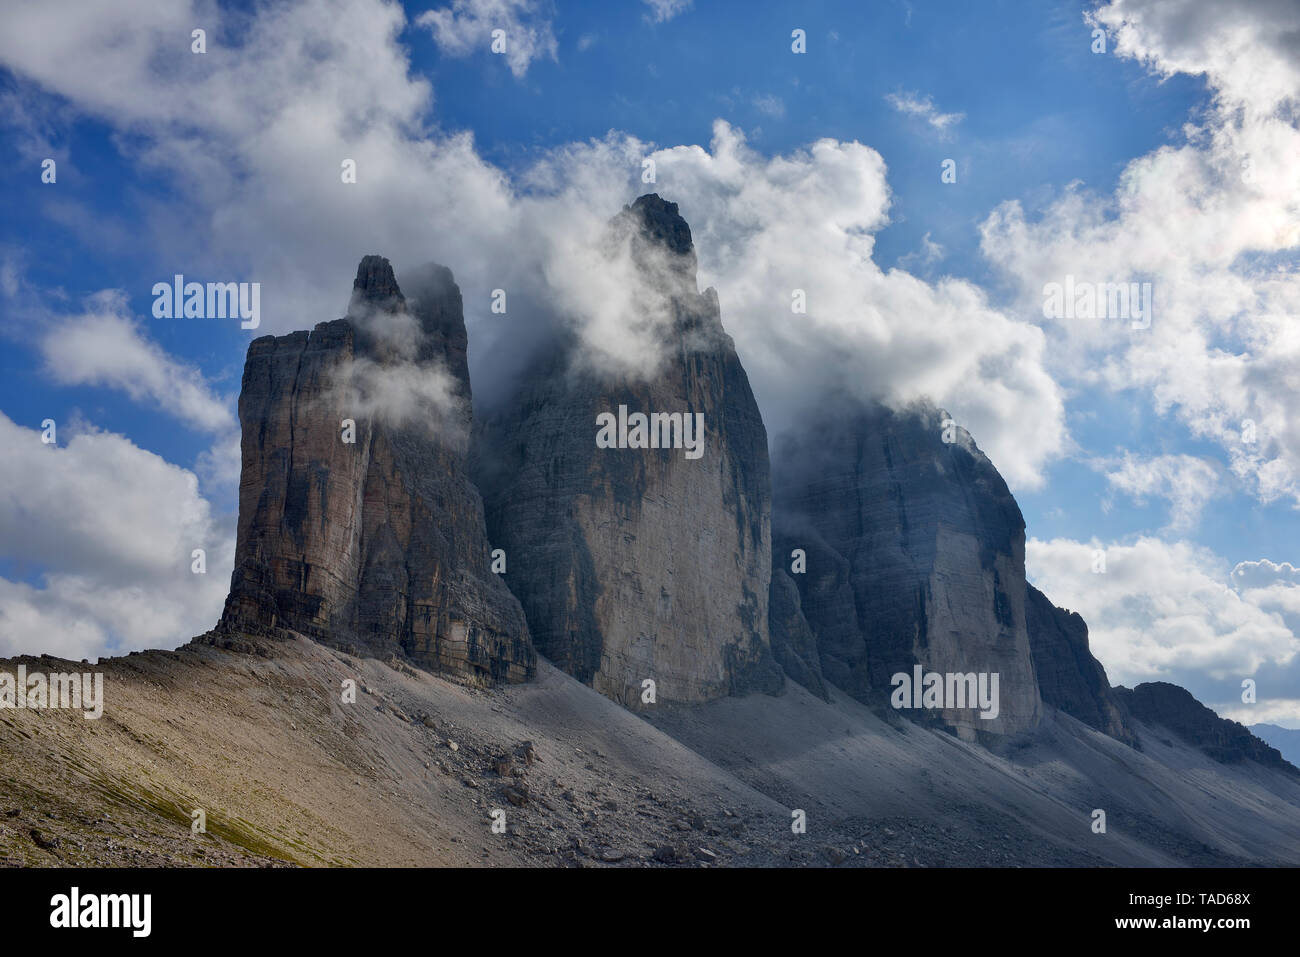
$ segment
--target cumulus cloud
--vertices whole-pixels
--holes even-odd
[[[931,284],[899,269],[883,270],[873,259],[874,233],[889,222],[890,195],[884,161],[876,151],[860,143],[822,139],[803,150],[767,158],[749,148],[741,131],[717,120],[710,149],[687,145],[654,152],[661,190],[679,201],[693,229],[700,259],[701,281],[719,289],[724,323],[735,339],[771,433],[796,426],[829,387],[900,406],[928,396],[970,431],[1012,484],[1037,485],[1043,464],[1061,453],[1065,441],[1063,396],[1044,367],[1042,331],[993,307],[978,286],[948,277]],[[795,290],[806,294],[806,314],[793,310]]]
[[[427,11],[416,18],[415,25],[429,29],[442,50],[450,56],[463,57],[479,52],[493,50],[493,42],[504,45],[500,51],[516,78],[522,78],[533,61],[542,58],[557,59],[557,42],[554,35],[549,12],[539,0],[454,0],[451,7]]]
[[[1300,398],[1300,340],[1294,321],[1300,310],[1300,165],[1300,132],[1294,119],[1300,84],[1295,42],[1297,25],[1294,3],[1262,2],[1238,4],[1226,23],[1221,8],[1203,2],[1124,0],[1101,7],[1091,15],[1117,37],[1117,55],[1137,59],[1162,76],[1177,72],[1204,75],[1214,98],[1200,119],[1184,127],[1181,144],[1164,146],[1129,163],[1111,196],[1074,184],[1035,217],[1014,201],[1001,205],[981,225],[983,252],[1017,284],[1024,314],[1041,316],[1047,285],[1072,278],[1076,284],[1150,282],[1155,310],[1147,329],[1113,317],[1041,320],[1053,338],[1053,371],[1071,383],[1143,394],[1157,413],[1182,423],[1193,436],[1219,444],[1232,472],[1262,501],[1300,500],[1300,422],[1291,412]]]
[[[1294,634],[1300,636],[1300,569],[1291,563],[1261,559],[1239,563],[1233,570],[1231,578],[1233,587],[1250,603],[1279,617]],[[1256,701],[1252,703],[1237,702],[1224,714],[1246,724],[1265,722],[1280,722],[1290,725],[1300,725],[1300,698],[1296,698],[1296,689],[1300,687],[1300,655],[1290,661],[1265,665],[1257,675]]]
[[[197,477],[115,434],[88,430],[58,437],[66,446],[43,445],[40,431],[21,427],[0,413],[0,444],[7,450],[0,463],[0,559],[31,572],[24,580],[0,579],[0,655],[50,653],[78,659],[149,647],[174,647],[213,626],[220,615],[233,562],[233,530],[214,518],[208,502],[199,494]],[[194,574],[192,552],[200,548],[206,551],[207,574]]]
[[[935,105],[931,96],[927,95],[923,96],[917,93],[902,92],[886,94],[885,99],[895,110],[906,115],[915,116],[923,120],[941,133],[946,133],[965,117],[965,113],[943,113]]]
[[[1232,570],[1232,583],[1240,593],[1254,604],[1278,614],[1296,634],[1300,634],[1300,569],[1288,562],[1276,563],[1266,559],[1255,561],[1241,562]]]
[[[169,51],[171,16],[144,14],[127,63],[107,40],[109,16],[93,3],[58,31],[41,7],[24,8],[0,43],[0,60],[88,112],[137,134],[123,146],[172,177],[178,205],[155,226],[175,258],[194,257],[218,270],[263,281],[263,333],[306,327],[337,314],[360,252],[380,251],[402,265],[434,259],[452,267],[464,294],[476,395],[488,400],[541,327],[558,319],[579,328],[593,352],[628,364],[654,364],[653,323],[638,332],[629,321],[639,305],[635,271],[596,245],[611,216],[639,192],[643,159],[656,160],[658,193],[679,203],[695,234],[703,283],[719,291],[724,324],[735,339],[773,432],[794,424],[826,384],[901,404],[928,395],[969,428],[1014,486],[1034,485],[1064,444],[1063,396],[1046,370],[1042,331],[992,306],[977,286],[947,277],[931,284],[899,269],[885,271],[873,262],[873,233],[888,223],[889,191],[883,159],[861,143],[827,140],[769,159],[748,148],[742,131],[718,121],[710,144],[656,148],[622,132],[552,150],[512,178],[480,158],[469,135],[442,133],[430,125],[431,90],[408,72],[400,7],[375,0],[307,0],[258,12],[253,23],[199,69]],[[357,183],[341,184],[338,163],[345,157],[357,161]],[[488,306],[498,288],[509,295],[506,316],[493,315]],[[807,314],[791,312],[796,288],[807,293]],[[22,37],[57,32],[57,43],[23,43]],[[145,63],[160,64],[170,81],[161,87]]]
[[[1092,468],[1103,473],[1110,487],[1127,494],[1142,505],[1150,498],[1164,499],[1169,505],[1170,530],[1186,530],[1196,525],[1206,504],[1222,490],[1220,469],[1212,462],[1186,454],[1144,457],[1125,452],[1121,457],[1096,459],[1091,462]]]
[[[118,290],[106,290],[90,298],[84,313],[52,321],[39,344],[47,374],[60,384],[101,386],[121,390],[136,401],[151,403],[195,427],[207,432],[227,432],[237,428],[229,399],[214,394],[198,368],[178,362],[145,335],[139,324],[131,318],[125,294]]]
[[[1112,682],[1128,684],[1161,679],[1183,685],[1216,711],[1239,705],[1240,681],[1247,677],[1293,669],[1299,660],[1300,638],[1282,612],[1293,593],[1281,599],[1241,585],[1246,575],[1234,572],[1214,553],[1191,542],[1168,542],[1146,537],[1129,544],[1029,539],[1025,560],[1031,580],[1057,604],[1079,612],[1089,625],[1091,648],[1106,668]],[[1094,573],[1096,552],[1105,552],[1105,573]],[[1275,682],[1272,688],[1295,688],[1293,683]]]
[[[1226,18],[1223,6],[1210,0],[1113,0],[1086,14],[1088,21],[1105,29],[1114,37],[1117,54],[1137,60],[1162,76],[1205,74],[1211,86],[1233,103],[1239,103],[1261,112],[1271,112],[1280,104],[1300,98],[1300,17],[1292,0],[1239,0]]]
[[[82,312],[69,315],[53,314],[41,307],[38,327],[42,330],[36,343],[46,377],[62,385],[103,387],[121,391],[134,401],[170,415],[186,425],[213,435],[211,447],[199,454],[194,467],[207,494],[233,497],[238,484],[241,463],[239,426],[233,410],[234,397],[218,394],[196,366],[176,360],[147,335],[141,323],[132,318],[123,290],[103,290],[87,298]]]

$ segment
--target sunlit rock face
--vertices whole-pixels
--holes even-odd
[[[347,317],[283,336],[259,338],[249,345],[239,404],[242,458],[236,562],[223,620],[225,628],[291,629],[335,645],[381,656],[399,655],[429,669],[484,682],[524,680],[534,672],[535,656],[518,602],[491,569],[481,498],[466,474],[471,419],[465,331],[460,293],[448,269],[430,265],[405,280],[405,296],[386,258],[367,256],[360,264]]]
[[[722,323],[717,294],[697,289],[692,234],[675,205],[650,194],[626,208],[610,225],[610,242],[629,254],[647,291],[647,301],[635,318],[655,322],[659,352],[638,369],[592,362],[577,332],[562,333],[530,363],[514,396],[480,424],[475,475],[484,496],[492,544],[505,547],[509,562],[506,582],[522,602],[537,649],[570,674],[630,708],[640,708],[651,680],[656,701],[698,702],[752,690],[777,690],[783,682],[769,648],[770,482],[766,432],[747,377]],[[671,441],[671,424],[657,447],[638,447],[635,415],[677,415],[694,426],[692,449]],[[602,448],[598,416],[611,425]]]

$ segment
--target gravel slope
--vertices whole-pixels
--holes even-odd
[[[1300,786],[1265,768],[1221,766],[1156,731],[1144,729],[1142,755],[1059,714],[999,756],[938,732],[876,714],[843,695],[824,703],[790,682],[781,696],[757,695],[636,716],[542,662],[536,682],[485,692],[389,662],[359,660],[307,640],[239,639],[219,647],[206,637],[175,652],[150,652],[104,662],[106,711],[98,722],[67,711],[0,710],[0,865],[390,866],[1119,865],[1300,863]],[[64,672],[84,667],[55,659],[0,661],[0,668]],[[1096,806],[1107,810],[1108,834],[1092,834],[1090,813]],[[791,833],[792,808],[806,811],[807,834]],[[342,681],[358,680],[357,702],[341,703]],[[208,832],[193,836],[190,813],[204,809]],[[494,810],[504,812],[505,833],[492,832]]]

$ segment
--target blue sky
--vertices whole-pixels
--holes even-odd
[[[1300,438],[1290,430],[1297,291],[1295,55],[1276,49],[1278,4],[1244,3],[1230,44],[1208,4],[1088,3],[544,3],[521,0],[394,5],[375,0],[311,0],[273,16],[258,4],[137,6],[131,42],[114,45],[114,22],[92,4],[53,40],[39,5],[20,4],[0,48],[0,409],[19,438],[51,417],[87,480],[76,488],[41,481],[42,459],[12,463],[6,480],[84,496],[44,533],[20,534],[38,508],[59,508],[33,492],[13,496],[0,557],[1,599],[12,601],[10,651],[66,632],[66,649],[93,654],[186,640],[220,609],[236,504],[231,419],[248,339],[341,315],[359,255],[435,256],[452,267],[465,289],[476,375],[492,376],[493,332],[479,294],[519,251],[509,241],[590,203],[593,218],[650,189],[680,202],[770,422],[793,419],[786,395],[833,353],[836,375],[903,400],[923,389],[949,408],[1007,475],[1028,522],[1030,578],[1091,622],[1095,649],[1117,680],[1177,679],[1220,710],[1232,711],[1240,677],[1269,676],[1270,710],[1232,715],[1300,727],[1300,580],[1286,564],[1299,565]],[[781,370],[749,260],[772,247],[796,254],[820,215],[830,239],[813,295],[808,365]],[[1066,327],[1043,319],[1041,286],[1066,270],[1112,282],[1154,276],[1159,310],[1150,336],[1114,327]],[[200,280],[261,280],[264,326],[250,333],[235,322],[152,319],[151,285],[178,272]],[[113,470],[76,436],[98,436],[159,485]],[[140,627],[139,593],[154,575],[172,610]],[[167,543],[150,505],[179,488],[174,520],[190,531]],[[188,574],[189,539],[210,544],[212,573],[198,592]],[[355,152],[362,188],[341,195],[328,171]],[[1100,546],[1116,559],[1103,588],[1082,558]],[[1259,174],[1248,192],[1222,173],[1247,155]],[[1243,418],[1258,420],[1264,440],[1243,449],[1232,436]],[[795,208],[769,199],[797,181],[810,198]],[[638,184],[640,155],[660,158],[656,186]],[[491,53],[488,31],[502,25],[516,58]],[[104,517],[126,486],[135,496],[118,524]],[[207,53],[190,52],[190,28],[207,24]],[[853,319],[864,300],[878,313],[875,331]],[[348,77],[334,99],[318,92],[324,77]],[[112,544],[134,534],[129,560],[115,561]],[[57,183],[41,183],[43,158],[57,160]],[[807,53],[790,51],[792,29],[806,30]],[[940,163],[955,160],[957,183],[940,183]],[[1107,30],[1105,53],[1092,52],[1097,27]]]

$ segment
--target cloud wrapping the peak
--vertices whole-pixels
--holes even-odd
[[[1063,395],[1044,368],[1042,331],[994,308],[976,285],[946,276],[932,284],[899,269],[883,270],[873,261],[874,233],[889,222],[890,194],[884,162],[878,152],[859,143],[822,139],[803,150],[767,158],[749,148],[740,130],[717,120],[710,149],[683,146],[655,151],[660,191],[678,201],[692,228],[700,260],[701,284],[718,288],[724,322],[746,366],[771,434],[798,427],[804,416],[817,413],[829,387],[863,399],[880,398],[899,406],[926,396],[949,411],[976,439],[1012,484],[1037,485],[1045,463],[1062,453],[1065,443]],[[806,313],[794,312],[796,291],[804,293]]]
[[[263,333],[306,327],[339,314],[358,255],[378,250],[403,266],[434,259],[451,267],[464,295],[476,395],[491,399],[497,382],[518,369],[497,345],[521,354],[544,325],[560,320],[579,330],[594,354],[625,365],[654,366],[658,323],[633,323],[640,302],[639,272],[597,250],[608,220],[639,193],[654,190],[676,202],[695,232],[703,283],[718,288],[725,324],[749,369],[763,411],[774,431],[796,424],[825,384],[900,403],[928,395],[968,427],[1012,484],[1035,484],[1064,445],[1063,397],[1044,368],[1042,332],[992,307],[975,285],[945,277],[932,284],[900,270],[883,271],[873,262],[873,233],[888,223],[889,191],[883,159],[863,144],[822,140],[785,155],[765,158],[747,146],[740,130],[719,121],[710,146],[655,148],[623,133],[552,149],[511,179],[479,155],[469,134],[443,133],[430,125],[431,90],[409,72],[400,7],[377,0],[306,0],[301,4],[259,10],[241,33],[222,39],[221,56],[193,64],[172,51],[175,13],[147,15],[125,61],[105,38],[105,14],[94,9],[53,46],[23,42],[25,31],[51,26],[39,7],[17,19],[21,29],[0,42],[0,60],[84,110],[136,133],[126,146],[140,163],[168,174],[181,207],[155,219],[153,236],[170,255],[162,274],[194,260],[262,284]],[[522,14],[524,5],[454,5],[442,12],[483,25],[491,12]],[[162,61],[170,80],[162,89],[140,63]],[[657,183],[641,184],[642,160],[658,163]],[[355,160],[357,183],[342,183],[339,163]],[[793,290],[807,293],[807,314],[791,313]],[[497,289],[510,303],[504,317],[488,308]]]
[[[549,150],[511,176],[482,158],[471,135],[437,127],[430,84],[412,71],[400,37],[408,22],[400,5],[382,0],[313,0],[255,8],[245,19],[203,3],[110,5],[73,0],[56,10],[38,2],[11,5],[0,40],[0,61],[22,85],[65,99],[67,111],[106,123],[126,161],[151,179],[166,200],[142,205],[143,228],[130,231],[131,253],[166,277],[178,272],[262,283],[262,334],[309,328],[344,314],[359,257],[378,251],[402,268],[434,260],[451,267],[463,295],[476,400],[508,388],[530,349],[560,323],[580,336],[592,362],[651,370],[663,347],[663,312],[647,311],[646,278],[673,267],[607,244],[609,222],[635,196],[652,190],[677,203],[693,230],[702,286],[713,285],[771,432],[797,427],[808,413],[822,413],[828,387],[900,404],[928,395],[970,430],[1012,484],[1034,485],[1065,442],[1063,396],[1047,371],[1042,331],[992,306],[976,285],[947,277],[930,282],[874,262],[874,234],[889,223],[890,192],[883,158],[862,143],[826,139],[768,158],[749,147],[741,130],[719,120],[709,144],[658,147],[621,132]],[[148,558],[138,594],[102,582],[111,557],[87,572],[51,570],[44,589],[66,580],[60,628],[87,649],[183,639],[211,624],[225,589],[234,542],[214,533],[188,473],[117,437],[102,436],[53,453],[60,458],[17,464],[22,476],[46,476],[50,461],[71,462],[102,487],[77,490],[76,501],[124,495],[103,472],[111,466],[138,475],[147,499],[189,509],[165,534],[127,508],[116,544],[127,570]],[[62,381],[119,388],[141,401],[160,403],[217,438],[198,464],[201,474],[229,486],[233,475],[228,406],[184,364],[165,355],[140,332],[120,301],[103,299],[42,345],[51,372]],[[452,3],[424,22],[451,55],[456,44],[489,43],[493,16],[540,17],[538,4]],[[169,576],[182,539],[210,542],[204,600]],[[14,582],[11,609],[24,608],[22,635],[52,626],[30,584]],[[418,385],[396,376],[368,393],[385,408],[421,401]],[[553,55],[549,29],[539,23],[528,60]],[[95,616],[76,600],[99,589],[114,617]],[[191,54],[189,32],[199,25],[208,31],[208,54]],[[657,163],[657,183],[640,181],[646,158]],[[806,294],[807,312],[792,311],[794,290]],[[340,176],[345,159],[355,161],[355,183]],[[498,290],[508,303],[505,315],[490,311]],[[69,537],[59,549],[87,551]]]

